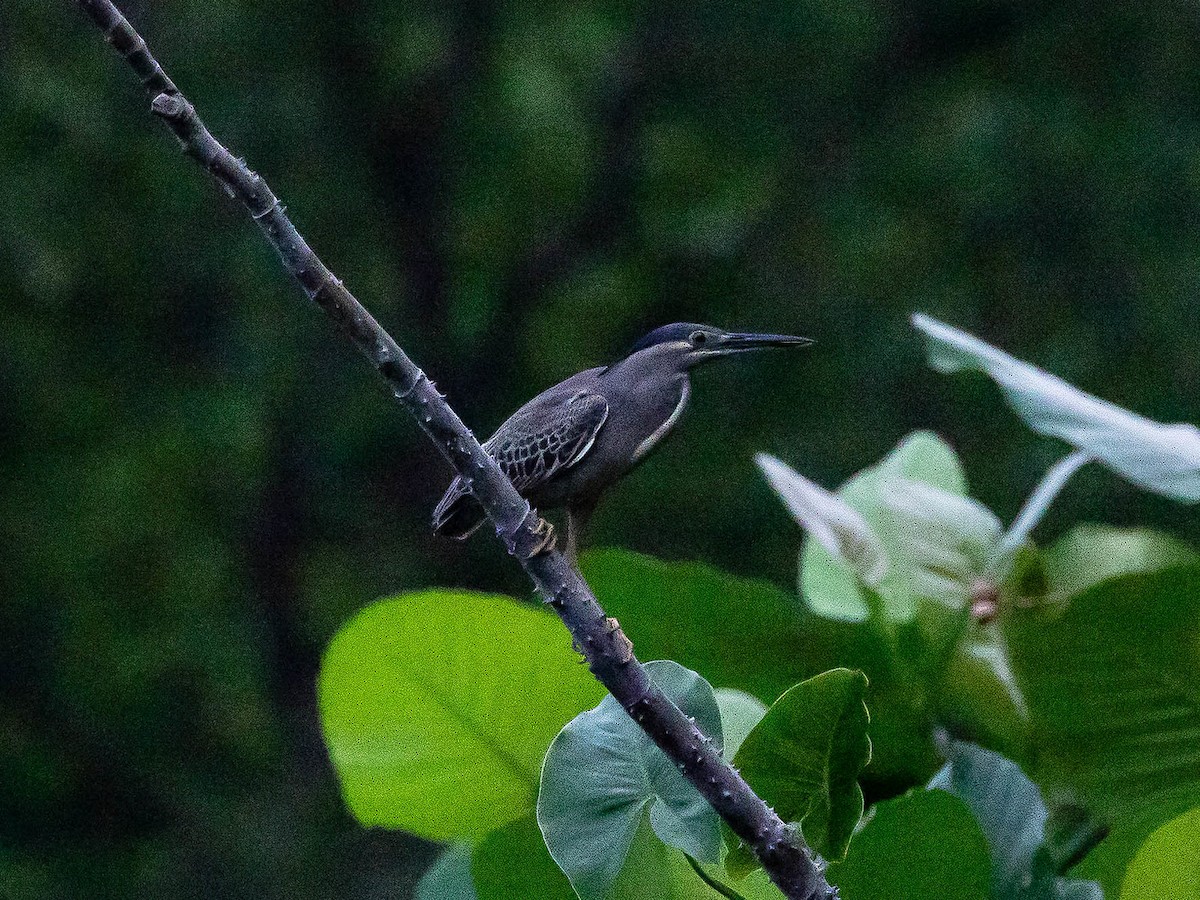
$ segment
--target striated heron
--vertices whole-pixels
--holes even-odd
[[[731,333],[707,325],[678,323],[658,328],[641,338],[624,358],[614,364],[582,371],[536,396],[502,424],[483,445],[511,479],[519,493],[540,510],[566,507],[568,528],[567,555],[574,560],[579,540],[602,494],[647,457],[678,424],[691,394],[689,372],[697,365],[745,351],[767,347],[800,347],[813,343],[807,338],[773,334]],[[460,479],[455,477],[433,513],[433,528],[438,534],[459,539],[466,538],[480,526],[484,514]]]

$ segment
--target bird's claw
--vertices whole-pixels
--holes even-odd
[[[539,517],[532,533],[537,540],[533,545],[528,555],[530,557],[539,555],[554,550],[556,543],[555,529],[552,524],[543,518]]]

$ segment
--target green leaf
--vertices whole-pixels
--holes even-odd
[[[833,667],[863,668],[871,681],[868,702],[871,710],[874,753],[870,774],[885,781],[890,794],[927,780],[942,765],[929,737],[931,722],[925,703],[924,686],[912,683],[893,668],[895,651],[888,636],[874,629],[818,616],[796,602],[795,595],[764,581],[730,575],[705,564],[666,562],[617,548],[586,552],[581,559],[584,573],[607,612],[619,619],[643,658],[675,657],[714,684],[737,688],[769,703],[798,682]],[[927,454],[915,454],[917,463]]]
[[[432,591],[403,595],[368,606],[337,633],[324,657],[318,683],[320,717],[325,738],[349,808],[363,824],[401,828],[434,840],[473,839],[533,811],[542,759],[554,735],[573,715],[597,702],[604,692],[568,649],[565,633],[555,616],[504,597],[467,592]]]
[[[1110,896],[1115,896],[1126,864],[1147,835],[1163,822],[1200,803],[1200,701],[1195,674],[1200,667],[1200,566],[1128,575],[1101,583],[1069,601],[1065,613],[1053,617],[1043,609],[1012,609],[1002,623],[1016,677],[1030,709],[1038,755],[1031,774],[1049,799],[1080,802],[1111,827],[1113,832],[1081,865],[1079,874],[1099,879]]]
[[[448,892],[419,894],[416,900],[546,900],[575,900],[576,895],[570,883],[551,857],[536,823],[530,816],[488,834],[472,855],[466,850],[454,865],[465,875],[471,894],[459,894],[457,884],[447,883]],[[667,846],[655,835],[647,814],[643,812],[621,872],[606,895],[608,900],[718,900],[713,890],[695,875],[682,852]],[[736,886],[746,900],[778,900],[780,894],[762,871]],[[710,876],[719,878],[712,869],[705,868]]]
[[[953,451],[933,433],[918,431],[908,436],[881,462],[851,478],[837,493],[851,507],[859,513],[867,524],[883,541],[890,568],[878,587],[878,593],[884,600],[889,617],[898,621],[908,621],[916,613],[917,599],[900,563],[904,558],[902,550],[889,540],[884,531],[890,515],[884,508],[884,490],[890,479],[901,478],[922,483],[952,494],[963,495],[967,489],[961,468]],[[870,617],[870,599],[854,572],[818,542],[808,539],[801,552],[800,589],[810,608],[819,615],[846,621],[864,621]]]
[[[723,752],[727,759],[734,756],[746,737],[761,720],[767,711],[767,707],[756,698],[744,692],[730,688],[718,688],[713,692],[721,714],[724,743]]]
[[[1049,591],[1054,595],[1071,596],[1105,580],[1136,572],[1146,572],[1199,562],[1200,556],[1194,550],[1172,536],[1149,529],[1133,529],[1087,524],[1071,529],[1043,554],[1043,567]]]
[[[985,838],[967,806],[960,799],[942,791],[915,791],[896,799],[875,804],[871,818],[854,839],[844,862],[831,864],[826,875],[838,887],[843,900],[987,900],[990,877],[990,863]]]
[[[530,815],[490,833],[475,850],[470,867],[479,900],[511,900],[515,898],[536,898],[540,900],[574,900],[575,894],[568,880],[550,856],[534,816]]]
[[[583,900],[605,897],[624,865],[644,810],[648,807],[652,829],[664,842],[704,861],[718,861],[720,854],[720,820],[710,806],[610,695],[594,709],[580,714],[563,728],[546,754],[537,806],[538,821],[551,854]],[[669,660],[645,664],[656,684],[720,747],[722,742],[721,716],[710,685],[695,673]]]
[[[414,900],[479,900],[472,877],[471,847],[466,844],[454,844],[447,848],[424,875],[415,887]]]
[[[669,563],[624,550],[604,549],[583,554],[582,571],[606,611],[622,623],[642,658],[674,658],[716,684],[739,689],[769,701],[809,674],[804,656],[813,643],[812,635],[801,628],[794,596],[765,581],[733,576],[702,563]]]
[[[1120,475],[1144,489],[1190,503],[1200,501],[1200,431],[1190,424],[1160,424],[1082,391],[1039,368],[1019,360],[965,332],[918,313],[912,322],[927,338],[931,366],[944,373],[974,370],[983,372],[999,385],[1010,405],[1032,430],[1046,436],[1057,437],[1088,453]]]
[[[931,657],[929,634],[916,621],[895,627],[873,618],[869,623],[848,623],[810,614],[805,624],[805,635],[811,635],[802,647],[806,661],[811,667],[809,676],[834,668],[862,669],[869,681],[866,703],[870,711],[871,760],[861,780],[872,785],[876,795],[892,796],[918,783],[925,783],[943,763],[931,739],[934,722],[932,714],[933,684],[916,663]],[[947,614],[945,610],[929,605],[925,609]]]
[[[930,788],[942,789],[962,799],[972,811],[990,847],[992,862],[992,897],[996,900],[1057,900],[1066,896],[1104,899],[1099,885],[1092,882],[1072,882],[1059,878],[1042,846],[1045,838],[1048,813],[1039,791],[1014,762],[996,753],[966,742],[951,741],[947,748],[947,764],[930,783]]]
[[[866,706],[867,678],[862,672],[837,668],[800,683],[782,695],[745,739],[733,762],[749,783],[785,821],[801,823],[806,842],[827,859],[841,859],[863,811],[863,797],[857,778],[870,758],[871,744],[867,732],[869,718]]]
[[[662,843],[653,832],[647,816],[643,815],[629,852],[625,866],[608,896],[608,900],[720,900],[719,895],[694,872],[683,853]],[[781,895],[761,870],[738,884],[735,889],[746,900],[780,900]],[[723,881],[725,876],[715,867],[701,864],[707,874],[718,881]],[[542,900],[531,896],[529,900]]]
[[[982,626],[973,623],[957,645],[941,676],[942,688],[938,696],[938,719],[956,734],[971,736],[975,740],[1000,750],[1020,761],[1026,761],[1030,752],[1030,725],[1028,704],[1020,691],[1002,635],[995,623]]]
[[[1155,830],[1142,845],[1128,867],[1120,893],[1120,900],[1171,900],[1200,897],[1200,808],[1193,808]]]

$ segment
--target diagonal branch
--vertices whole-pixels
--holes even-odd
[[[525,501],[426,376],[322,262],[297,231],[268,185],[215,139],[148,50],[143,39],[110,0],[76,0],[117,51],[127,60],[153,98],[151,109],[181,141],[184,149],[244,206],[278,252],[284,266],[387,382],[399,402],[407,409],[476,496],[511,554],[516,557],[544,598],[565,623],[593,673],[752,850],[776,884],[790,900],[834,900],[838,896],[809,855],[798,834],[766,806],[712,744],[648,677],[615,619],[608,618],[577,571],[556,551],[549,527]]]

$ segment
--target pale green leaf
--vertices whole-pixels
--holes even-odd
[[[466,844],[454,844],[447,848],[426,872],[416,886],[413,900],[479,900],[472,877],[472,848]]]
[[[583,900],[604,898],[622,869],[645,810],[649,810],[649,820],[659,839],[701,860],[717,861],[721,854],[720,820],[712,808],[610,695],[594,709],[580,714],[563,728],[546,754],[537,806],[538,822],[551,854]],[[645,664],[655,682],[719,748],[722,743],[721,715],[710,685],[697,674],[669,660]]]
[[[724,739],[724,754],[728,760],[733,758],[745,738],[767,713],[767,707],[755,697],[737,689],[727,688],[718,688],[713,692],[721,714],[722,728]]]
[[[1043,568],[1049,592],[1054,595],[1067,596],[1077,594],[1100,582],[1129,573],[1151,571],[1200,562],[1200,558],[1194,550],[1172,536],[1149,529],[1135,528],[1118,528],[1102,525],[1086,524],[1074,527],[1046,550],[1043,556]]]
[[[683,853],[662,843],[650,827],[648,818],[644,816],[632,843],[624,869],[608,895],[608,900],[720,900],[719,895],[694,872]],[[765,873],[760,870],[750,877],[737,883],[736,890],[746,900],[780,900],[782,894],[770,882]],[[706,874],[718,881],[728,883],[728,879],[717,866],[701,864]]]
[[[966,487],[961,467],[953,451],[933,433],[919,431],[907,436],[883,461],[851,478],[836,494],[859,513],[867,524],[882,540],[890,568],[878,586],[878,595],[883,599],[890,619],[908,622],[916,612],[919,598],[913,593],[911,579],[904,574],[904,551],[882,533],[888,513],[884,509],[884,487],[893,478],[903,478],[922,483],[952,494],[964,495]],[[800,576],[801,593],[812,610],[822,616],[848,621],[865,621],[871,614],[871,599],[855,572],[818,542],[810,540],[805,542],[801,555]]]
[[[1045,838],[1048,813],[1040,792],[1014,762],[996,753],[966,742],[950,741],[947,747],[947,764],[930,783],[930,788],[942,789],[962,799],[972,811],[990,847],[992,862],[992,897],[996,900],[1059,900],[1064,897],[1089,897],[1102,900],[1101,888],[1093,882],[1072,881],[1060,878],[1042,848]]]
[[[862,515],[843,499],[812,482],[776,458],[760,452],[754,459],[772,487],[807,534],[828,552],[842,561],[868,586],[876,587],[887,572],[888,561],[881,541]]]
[[[912,596],[934,601],[950,609],[963,609],[968,605],[974,583],[982,576],[1000,541],[1002,529],[999,519],[978,501],[925,483],[902,477],[891,477],[884,480],[881,495],[882,521],[881,532],[885,537],[898,577]]]

